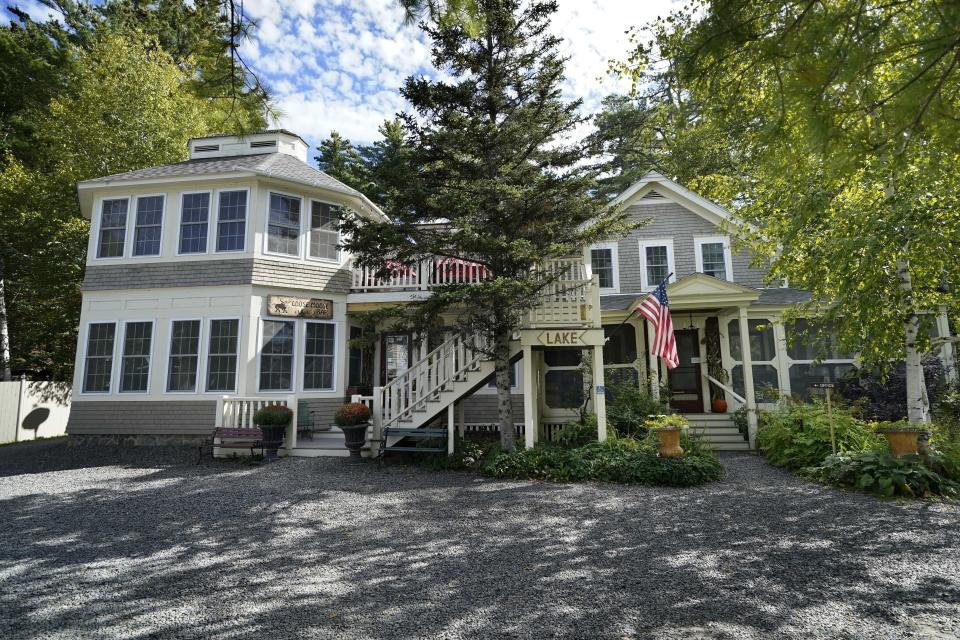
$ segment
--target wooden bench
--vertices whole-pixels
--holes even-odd
[[[260,428],[234,428],[218,427],[213,432],[211,436],[200,445],[198,464],[203,460],[205,450],[209,447],[212,458],[216,447],[225,448],[250,448],[251,457],[256,449],[260,449],[262,455],[264,455],[263,437]],[[234,441],[228,444],[223,441],[227,439]],[[216,440],[220,440],[219,445]]]

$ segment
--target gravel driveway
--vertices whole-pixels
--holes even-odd
[[[194,466],[193,449],[98,450],[52,441],[0,447],[0,638],[474,638],[478,637],[673,638],[841,638],[960,637],[960,508],[955,504],[885,502],[806,484],[750,455],[724,455],[728,479],[696,490],[492,481],[468,474],[427,472],[398,466],[350,465],[340,459],[293,459],[258,468],[225,461]]]

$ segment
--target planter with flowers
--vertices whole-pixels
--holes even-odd
[[[274,461],[277,457],[278,451],[284,440],[285,431],[292,421],[293,413],[291,409],[283,405],[275,404],[263,407],[254,414],[254,424],[262,431],[264,452],[266,461]]]
[[[371,414],[369,407],[361,403],[348,403],[341,406],[334,415],[334,423],[343,431],[345,439],[345,446],[350,452],[351,460],[358,462],[362,460],[361,455],[361,450],[366,442],[366,434]]]
[[[651,431],[657,432],[660,442],[659,455],[663,458],[675,458],[682,457],[684,452],[680,445],[680,438],[682,431],[688,427],[688,420],[680,414],[650,416],[644,423]]]
[[[877,422],[872,425],[876,433],[880,433],[886,437],[890,453],[897,458],[904,456],[918,453],[919,441],[919,436],[927,431],[923,428],[912,426],[906,420],[894,422]]]

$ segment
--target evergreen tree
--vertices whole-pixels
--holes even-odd
[[[318,148],[319,154],[315,159],[320,170],[339,180],[345,184],[358,190],[365,192],[368,185],[365,163],[359,152],[349,139],[345,139],[336,131],[331,131],[330,137],[322,141]]]
[[[409,166],[415,169],[392,224],[345,220],[346,244],[363,266],[383,268],[385,254],[407,263],[437,255],[467,258],[484,266],[490,277],[479,284],[448,284],[414,307],[414,316],[423,326],[445,312],[454,316],[459,333],[484,339],[495,364],[501,444],[507,451],[515,447],[510,390],[509,344],[524,312],[536,306],[540,294],[556,277],[535,268],[552,259],[578,255],[590,243],[628,231],[625,213],[610,209],[592,193],[596,174],[579,168],[588,155],[586,147],[566,141],[585,118],[579,114],[580,101],[566,102],[560,96],[565,60],[558,54],[559,39],[548,32],[550,16],[557,10],[555,1],[479,0],[480,28],[475,35],[458,21],[443,21],[423,26],[432,40],[433,62],[447,80],[409,78],[401,90],[416,112],[403,115],[403,125],[410,143]]]

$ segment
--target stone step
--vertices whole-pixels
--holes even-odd
[[[749,451],[749,444],[744,441],[737,443],[710,443],[711,448],[716,451]]]
[[[711,435],[740,435],[740,432],[738,428],[733,426],[717,426],[699,427],[691,426],[689,430],[691,434],[708,436]]]
[[[740,442],[748,442],[739,434],[734,435],[720,435],[704,436],[703,440],[709,443],[717,443]]]

